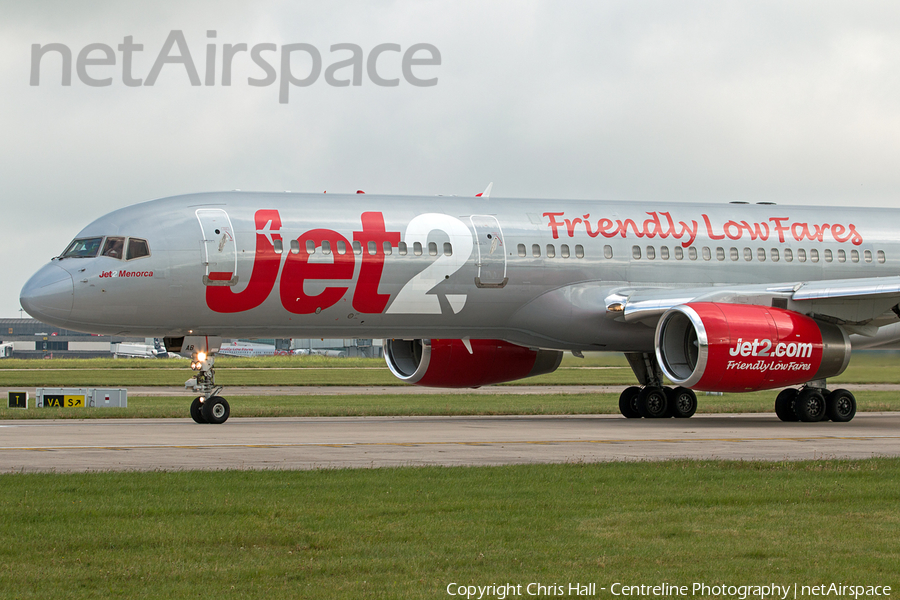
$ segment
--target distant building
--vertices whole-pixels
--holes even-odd
[[[87,358],[110,357],[114,346],[123,343],[146,343],[145,338],[116,336],[101,336],[72,331],[45,324],[37,320],[29,318],[13,319],[0,319],[0,345],[12,345],[7,357],[5,352],[0,352],[0,358],[49,358],[53,357],[64,358]]]
[[[142,354],[132,349],[155,348],[154,338],[93,335],[55,327],[30,318],[0,319],[0,358],[108,358],[114,356],[137,356]],[[325,355],[330,356],[379,358],[383,356],[382,340],[364,339],[269,339],[240,340],[253,343],[272,345],[279,351],[308,350],[299,354]]]

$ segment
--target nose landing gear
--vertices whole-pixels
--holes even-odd
[[[230,415],[230,406],[226,399],[215,395],[208,398],[201,396],[195,398],[191,405],[190,410],[191,417],[196,423],[203,424],[221,424],[225,422]]]
[[[218,395],[223,388],[215,385],[214,356],[199,352],[192,356],[191,368],[197,372],[196,376],[186,382],[185,386],[201,394],[193,400],[190,409],[191,418],[197,423],[204,424],[222,424],[230,417],[230,407],[226,399]]]

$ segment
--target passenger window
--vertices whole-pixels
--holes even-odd
[[[635,245],[632,249],[632,255],[633,259],[637,259],[636,260],[641,258],[641,251],[640,247]]]
[[[546,254],[548,258],[554,258],[555,256],[555,246],[552,244],[547,244],[546,249]]]
[[[428,243],[429,255],[432,256],[437,256],[438,252],[437,250],[437,246],[436,242],[430,242]]]
[[[810,253],[810,260],[813,262],[818,262],[819,260],[819,253],[817,249],[811,249],[809,255]]]
[[[854,264],[859,262],[859,255],[858,250],[855,249],[851,250],[851,260]]]
[[[612,259],[613,257],[613,250],[611,246],[609,245],[605,245],[604,248],[604,257],[607,259]]]
[[[865,250],[864,253],[865,262],[867,263],[871,263],[872,261],[872,254],[871,250]]]
[[[707,261],[711,260],[711,250],[707,247],[703,247],[702,252],[703,258],[706,262]]]
[[[406,243],[401,241],[398,245],[398,254],[402,256],[408,255],[407,254],[407,247]],[[358,244],[358,242],[354,242],[354,244]]]
[[[560,248],[560,253],[562,258],[568,258],[570,257],[570,253],[569,246],[566,244],[562,244]]]
[[[420,242],[414,242],[413,248],[413,252],[415,256],[420,256],[423,254],[423,250],[422,245]]]
[[[677,261],[678,260],[682,260],[684,255],[683,248],[680,246],[676,246],[674,249],[674,255]]]
[[[122,260],[124,253],[124,237],[108,237],[104,245],[101,255]]]
[[[730,248],[730,257],[731,261],[738,261],[740,257],[738,249],[734,247]]]
[[[446,256],[452,256],[452,244],[449,242],[444,242],[443,247],[443,254]]]
[[[801,262],[805,262],[807,257],[805,249],[798,249],[797,252],[798,261]]]
[[[371,256],[375,256],[377,253],[377,246],[375,241],[374,240],[370,240],[367,244],[368,255]]]
[[[149,246],[147,240],[136,238],[129,238],[128,247],[126,253],[126,260],[131,260],[144,257],[150,255]]]
[[[767,257],[766,252],[764,248],[758,248],[757,251],[757,260],[760,262],[765,262]]]
[[[846,261],[846,254],[844,250],[843,249],[839,249],[837,253],[838,262],[842,263]]]
[[[885,263],[886,259],[884,251],[879,250],[878,252],[877,250],[877,261],[882,264]]]
[[[390,242],[388,241],[384,241],[383,244],[383,250],[385,255],[392,255],[392,246]]]
[[[789,248],[785,248],[784,251],[784,260],[787,262],[792,262],[793,258],[793,253],[791,249]]]
[[[354,254],[359,255],[363,254],[362,253],[362,247],[360,242],[358,241],[354,241],[353,244],[353,250]],[[401,254],[405,254],[405,244],[402,242],[399,243],[404,247],[404,249],[401,253]]]
[[[316,248],[314,240],[307,240],[305,245],[306,247],[306,253],[309,255],[315,254]],[[298,254],[300,251],[300,247],[299,240],[295,239],[290,240],[291,254]]]
[[[576,258],[580,259],[584,257],[584,250],[583,246],[579,244],[575,246]]]
[[[525,257],[526,255],[526,248],[524,244],[518,244],[517,248],[519,257]]]
[[[655,259],[655,248],[652,246],[647,246],[646,248],[646,252],[647,258],[651,260]]]
[[[689,259],[693,261],[697,260],[698,256],[698,255],[697,251],[695,247],[691,246],[690,248],[689,246],[688,253]]]
[[[330,255],[331,253],[330,241],[326,240],[323,240],[321,244],[322,252],[325,255]]]
[[[341,255],[346,254],[347,249],[346,247],[346,243],[342,240],[338,240],[336,244],[336,252]]]
[[[532,253],[533,257],[538,258],[542,257],[541,256],[541,252],[540,245],[538,244],[533,244],[532,247]]]
[[[753,253],[751,249],[749,248],[744,248],[743,252],[744,258],[744,260],[749,262],[753,260]]]
[[[283,245],[283,240],[279,238],[280,239],[273,239],[273,249],[276,254],[282,254],[284,246]]]
[[[833,255],[831,250],[830,249],[826,249],[825,251],[824,249],[824,254],[825,262],[829,262],[829,263],[833,261]]]
[[[668,260],[670,256],[668,247],[663,245],[660,249],[660,258],[664,260]]]
[[[770,255],[772,262],[778,262],[780,259],[779,252],[777,248],[772,248],[770,252]]]
[[[716,256],[718,261],[724,261],[725,259],[725,253],[724,248],[720,247],[716,247]]]

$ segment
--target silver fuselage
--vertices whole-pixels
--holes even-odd
[[[119,236],[146,240],[151,254],[134,260],[108,256],[53,259],[22,290],[22,306],[36,318],[61,327],[93,333],[150,336],[210,335],[245,338],[444,338],[501,339],[531,347],[572,350],[652,351],[653,326],[607,317],[608,297],[644,289],[764,288],[782,283],[900,276],[900,236],[895,227],[900,211],[868,208],[849,209],[743,204],[651,203],[481,198],[226,192],[187,195],[151,201],[114,211],[85,227],[76,238]]]

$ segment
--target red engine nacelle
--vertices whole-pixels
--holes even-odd
[[[512,381],[555,371],[562,360],[562,351],[534,350],[497,340],[472,340],[468,342],[471,352],[463,341],[447,339],[403,340],[385,340],[384,351],[387,364],[394,375],[405,382],[422,386],[452,388],[476,387]]]
[[[753,305],[706,303],[699,302],[676,306],[665,313],[658,323],[656,333],[656,354],[664,373],[674,384],[707,391],[738,392],[778,388],[835,376],[843,372],[849,363],[851,347],[847,334],[838,326],[820,322],[801,314],[783,309]]]

